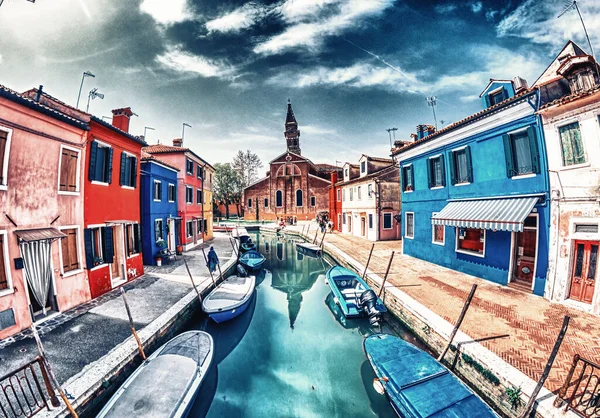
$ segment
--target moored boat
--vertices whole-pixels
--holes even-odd
[[[237,268],[243,272],[238,275],[231,276],[218,285],[203,301],[202,306],[203,310],[217,323],[228,321],[236,317],[246,310],[254,291],[255,283],[255,276],[247,274],[239,265]]]
[[[396,413],[403,418],[451,417],[472,418],[498,418],[497,414],[442,364],[425,352],[398,337],[387,334],[375,334],[365,338],[363,345],[365,353],[377,377],[373,383],[376,390],[381,394],[385,393]]]
[[[250,270],[259,270],[262,266],[266,260],[264,256],[258,252],[254,250],[250,250],[245,253],[241,255],[239,261],[242,265]]]
[[[244,242],[241,243],[240,246],[242,252],[247,252],[252,250],[256,250],[256,245],[249,239],[248,241]]]
[[[297,251],[309,256],[316,257],[320,256],[322,251],[320,246],[311,243],[305,242],[298,242],[297,241],[296,246]]]
[[[334,266],[327,271],[326,276],[326,281],[333,293],[334,299],[341,309],[345,317],[349,318],[367,315],[372,325],[378,325],[379,323],[381,314],[387,311],[383,303],[365,281],[357,274],[341,266]]]
[[[187,416],[212,360],[214,349],[213,339],[208,333],[201,331],[190,331],[181,334],[166,343],[143,362],[116,392],[97,416],[101,418],[117,418],[128,417],[145,418],[168,417],[178,418]]]

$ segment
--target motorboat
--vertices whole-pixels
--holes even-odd
[[[246,310],[254,291],[256,279],[254,275],[248,275],[244,268],[238,265],[238,274],[229,277],[219,284],[203,301],[202,305],[203,311],[209,315],[215,322],[219,323],[227,321],[236,317]]]
[[[239,260],[240,264],[241,264],[249,270],[253,271],[260,270],[266,259],[263,255],[258,252],[254,250],[250,250],[240,256]]]

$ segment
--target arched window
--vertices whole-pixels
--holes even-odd
[[[303,206],[303,194],[302,190],[297,190],[296,193],[296,206],[299,207]]]
[[[276,193],[276,206],[278,207],[282,207],[283,205],[283,199],[282,192],[281,190],[277,190]]]

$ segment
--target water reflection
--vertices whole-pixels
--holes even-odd
[[[343,313],[340,307],[335,303],[333,294],[329,292],[325,300],[325,303],[333,315],[340,324],[346,329],[357,329],[360,334],[364,337],[371,335],[375,332],[379,332],[379,328],[375,329],[369,325],[368,319],[364,318],[346,318]]]

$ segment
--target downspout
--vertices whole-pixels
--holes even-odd
[[[377,184],[376,205],[376,213],[377,215],[378,225],[376,237],[376,241],[380,240],[381,223],[380,210],[380,203],[381,199],[380,194],[380,184],[379,180],[375,180],[376,186]]]

